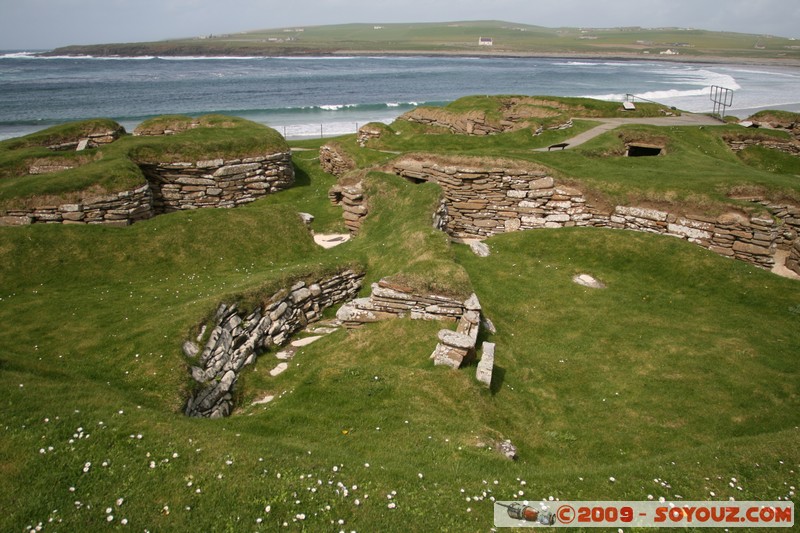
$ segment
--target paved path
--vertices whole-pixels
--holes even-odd
[[[591,129],[565,141],[567,144],[566,149],[571,149],[599,136],[620,126],[624,125],[635,124],[665,126],[699,126],[703,125],[714,126],[724,125],[724,122],[706,115],[685,113],[680,116],[668,117],[638,118],[614,118],[596,119],[590,118],[586,119],[601,122],[601,124]],[[544,152],[549,151],[547,147],[541,148],[534,151]]]

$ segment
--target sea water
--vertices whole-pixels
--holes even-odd
[[[519,58],[422,57],[216,57],[153,57],[133,58],[41,57],[28,52],[0,52],[0,139],[23,135],[62,122],[106,116],[121,122],[129,132],[144,119],[158,115],[223,113],[239,116],[272,126],[288,137],[328,136],[354,132],[359,126],[372,121],[389,122],[418,105],[442,105],[463,96],[500,94],[581,96],[620,101],[630,94],[692,112],[709,112],[713,107],[710,95],[712,85],[732,90],[733,104],[726,113],[744,116],[754,109],[775,108],[800,111],[800,68],[686,63],[659,61],[620,61]]]

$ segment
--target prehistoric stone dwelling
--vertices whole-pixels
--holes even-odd
[[[748,215],[738,211],[730,211],[716,217],[675,213],[650,208],[620,205],[611,207],[595,204],[578,188],[558,183],[547,168],[531,164],[508,161],[487,164],[478,159],[470,160],[419,155],[402,157],[393,163],[393,170],[397,175],[416,182],[429,181],[439,184],[443,190],[442,211],[442,228],[455,239],[465,241],[484,238],[506,232],[542,228],[577,227],[603,227],[657,233],[687,240],[717,253],[770,269],[776,264],[774,258],[779,248],[788,252],[790,258],[794,257],[800,229],[800,207],[760,202],[774,216]],[[791,259],[786,263],[790,269],[795,263]]]
[[[174,211],[210,207],[235,207],[287,188],[294,183],[294,169],[289,148],[281,138],[279,143],[265,144],[262,153],[245,157],[219,157],[211,159],[191,159],[163,162],[157,158],[137,160],[129,171],[134,172],[138,168],[140,183],[127,190],[97,194],[89,190],[73,194],[77,197],[72,201],[60,203],[49,197],[32,207],[12,207],[0,212],[0,225],[25,225],[38,223],[99,224],[123,226],[158,215]],[[116,141],[125,133],[121,127],[107,131],[102,131],[47,147],[54,151],[72,150],[98,147]],[[174,137],[181,132],[203,127],[201,120],[187,121],[176,121],[175,129],[167,129],[156,120],[151,126],[146,125],[136,135]],[[62,162],[75,160],[37,158],[27,168],[27,175],[66,171],[79,172],[84,166],[77,165],[67,166]]]

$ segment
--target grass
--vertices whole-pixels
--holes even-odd
[[[216,36],[209,39],[180,39],[147,43],[128,43],[65,47],[55,50],[53,54],[86,53],[98,55],[192,55],[196,54],[263,55],[279,55],[347,53],[455,53],[475,55],[516,54],[567,54],[577,57],[597,55],[608,57],[645,57],[664,58],[658,52],[677,48],[682,59],[715,56],[755,59],[770,58],[796,59],[800,53],[791,47],[794,43],[789,38],[673,28],[655,29],[631,28],[549,28],[499,21],[461,21],[434,23],[417,23],[377,24],[353,24],[267,29]],[[492,47],[477,46],[479,37],[491,37],[494,43]]]
[[[681,127],[625,126],[603,135],[571,151],[536,154],[528,157],[574,179],[614,203],[624,204],[649,203],[667,208],[680,208],[701,213],[716,214],[731,207],[747,208],[749,204],[732,201],[728,195],[744,189],[770,200],[796,202],[800,201],[800,185],[792,171],[792,164],[779,155],[774,156],[775,161],[784,161],[779,168],[769,163],[774,170],[767,171],[764,165],[750,158],[740,159],[728,149],[722,138],[727,133],[742,131],[738,126],[724,126],[711,128]],[[667,155],[653,158],[623,158],[625,140],[652,141],[654,138],[665,145]],[[771,160],[771,154],[763,154],[762,161]]]
[[[428,530],[433,516],[441,530],[481,531],[491,527],[491,498],[637,499],[777,499],[797,486],[800,461],[797,451],[798,316],[789,311],[800,304],[792,282],[668,238],[600,230],[561,230],[512,234],[490,240],[493,256],[481,260],[459,245],[453,252],[457,263],[468,272],[487,314],[497,324],[498,367],[492,392],[481,390],[468,368],[456,372],[431,366],[428,357],[441,324],[400,320],[335,334],[300,351],[285,374],[269,379],[269,353],[244,378],[247,399],[270,391],[278,399],[266,406],[244,407],[235,417],[219,421],[191,420],[177,413],[185,370],[179,347],[186,329],[215,302],[271,277],[284,264],[268,251],[307,241],[297,233],[257,231],[289,214],[263,201],[243,209],[168,215],[121,231],[40,226],[2,241],[18,243],[13,255],[35,268],[5,265],[4,279],[12,279],[0,307],[3,322],[16,324],[3,332],[2,385],[8,392],[4,401],[2,504],[13,512],[0,519],[5,531],[55,520],[63,529],[94,529],[126,519],[131,527],[176,531],[192,527],[212,531],[289,529],[319,531],[344,526],[358,530]],[[606,291],[593,292],[570,283],[571,275],[588,271],[608,284]],[[508,437],[519,447],[520,460],[513,464],[488,448]],[[337,251],[314,253],[304,244],[295,253],[311,261]],[[212,226],[228,235],[224,243],[201,238]],[[136,252],[146,243],[148,250],[170,249],[153,257]],[[77,245],[85,239],[101,247],[91,251]],[[29,235],[42,247],[23,246]],[[274,258],[269,267],[256,256]]]
[[[0,142],[0,209],[23,209],[41,205],[56,205],[60,203],[76,203],[93,196],[128,190],[147,183],[138,164],[167,163],[223,158],[230,160],[288,151],[288,145],[278,132],[265,126],[239,118],[220,115],[208,115],[194,119],[183,116],[168,116],[151,119],[144,124],[146,130],[171,127],[181,132],[175,135],[142,137],[125,136],[111,144],[80,152],[53,152],[47,149],[50,144],[75,140],[94,132],[121,127],[112,121],[103,119],[73,123],[57,126],[21,138]],[[63,163],[76,168],[44,174],[30,175],[28,171],[30,165],[41,162],[56,164]],[[193,121],[199,125],[194,129],[186,129]]]
[[[79,532],[109,528],[169,531],[339,531],[486,531],[492,527],[492,499],[634,500],[796,500],[800,454],[796,445],[800,423],[800,295],[795,282],[684,242],[656,235],[587,228],[517,232],[489,238],[492,256],[480,259],[430,226],[441,192],[433,183],[415,185],[385,172],[363,170],[369,214],[357,238],[329,251],[316,246],[296,212],[311,212],[316,233],[342,231],[341,210],[328,202],[327,191],[337,180],[321,171],[314,151],[295,151],[296,183],[292,188],[240,208],[171,213],[124,228],[46,225],[0,229],[0,386],[1,390],[0,464],[0,530],[58,529]],[[473,365],[454,372],[429,362],[442,323],[396,320],[335,333],[299,350],[285,374],[268,376],[277,359],[268,351],[240,377],[237,413],[224,420],[187,419],[180,413],[190,385],[181,344],[221,302],[253,302],[293,280],[348,267],[366,270],[365,286],[388,275],[421,291],[446,292],[463,298],[474,290],[498,332],[479,339],[497,343],[495,376],[490,390],[476,383]],[[755,168],[769,159],[748,166],[724,147],[721,129],[635,127],[622,134],[665,138],[668,156],[637,160],[606,156],[623,144],[616,131],[572,152],[533,155],[523,142],[508,134],[509,151],[500,153],[503,135],[465,146],[464,153],[535,160],[613,195],[684,197],[719,194],[736,184],[796,191],[788,173]],[[427,149],[458,154],[452,135],[429,135]],[[592,291],[570,280],[583,272],[602,280],[608,288]],[[506,438],[519,448],[519,461],[510,462],[493,449]],[[383,163],[396,154],[363,149],[358,164]],[[268,405],[250,405],[268,393],[276,398]]]

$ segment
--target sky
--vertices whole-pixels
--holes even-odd
[[[495,20],[552,27],[607,27],[630,26],[655,27],[670,26],[782,36],[800,39],[800,2],[795,0],[426,0],[61,0],[0,0],[0,50],[40,50],[75,44],[90,44],[147,41],[261,29],[359,22],[373,23]]]

